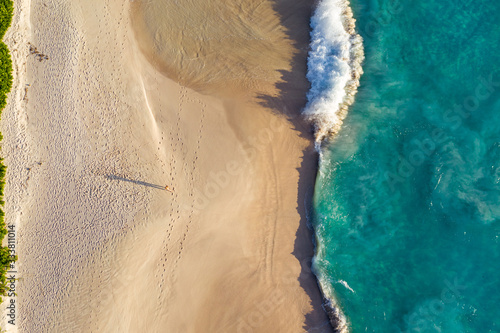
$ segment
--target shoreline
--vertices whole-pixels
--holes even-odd
[[[322,152],[335,137],[339,131],[348,112],[348,108],[353,104],[363,70],[361,65],[364,60],[363,38],[356,32],[356,24],[349,0],[336,1],[326,0],[321,0],[312,17],[311,44],[312,48],[308,57],[308,68],[307,77],[311,84],[311,89],[307,94],[308,101],[303,113],[315,130],[315,147],[318,152],[318,164],[320,168]],[[312,267],[323,299],[323,305],[328,316],[334,332],[343,333],[349,332],[349,325],[348,320],[334,296],[335,292],[328,279],[323,278],[321,272]],[[315,233],[315,253],[313,261],[317,258],[317,248],[320,241]],[[344,34],[336,35],[330,35],[330,30],[343,30]],[[340,73],[341,78],[332,75],[332,73]],[[328,16],[322,15],[326,11],[330,12]],[[324,51],[328,50],[331,54]]]
[[[56,330],[138,331],[142,329],[195,332],[225,329],[257,332],[325,328],[329,320],[321,307],[320,292],[309,265],[313,253],[311,232],[307,229],[305,199],[314,184],[316,160],[309,129],[300,118],[301,94],[308,85],[301,75],[305,71],[304,52],[299,47],[307,39],[302,32],[295,36],[284,28],[308,25],[308,17],[292,14],[298,8],[309,8],[311,1],[302,1],[291,9],[274,7],[267,2],[266,17],[273,29],[262,33],[277,34],[284,44],[294,44],[276,57],[270,72],[251,84],[258,93],[251,98],[245,90],[233,98],[204,95],[180,85],[161,74],[145,59],[136,44],[137,37],[130,28],[129,3],[105,2],[33,4],[22,0],[25,30],[16,33],[16,43],[30,42],[51,58],[42,62],[27,57],[28,48],[16,50],[15,87],[11,94],[18,101],[9,105],[3,124],[10,123],[4,147],[9,168],[7,214],[19,221],[20,278],[18,295],[20,331]],[[29,102],[20,99],[25,80],[30,80]],[[205,207],[196,207],[200,192],[209,200]],[[140,317],[136,315],[137,305],[145,310]],[[175,193],[162,190],[166,183]],[[30,36],[30,23],[36,28]],[[28,175],[25,188],[20,185]]]

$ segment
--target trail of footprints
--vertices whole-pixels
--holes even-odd
[[[178,264],[182,257],[185,243],[189,233],[193,218],[195,201],[194,190],[199,152],[203,131],[205,116],[206,104],[194,97],[190,97],[186,87],[180,86],[178,110],[175,122],[171,127],[167,136],[170,141],[170,151],[176,155],[179,160],[175,161],[171,153],[168,159],[168,165],[162,165],[167,170],[170,180],[178,180],[181,184],[183,179],[188,179],[188,194],[191,200],[187,216],[185,215],[186,211],[182,211],[179,199],[179,189],[172,183],[174,192],[167,205],[169,222],[165,229],[165,235],[161,250],[162,254],[158,262],[155,277],[158,283],[158,304],[167,314],[169,304],[162,304],[171,291],[168,286],[176,281],[176,271]],[[183,141],[181,124],[186,102],[199,104],[200,112],[198,135],[194,151],[190,152]],[[108,5],[104,4],[104,20],[100,19],[100,14],[96,12],[98,23],[102,28],[104,40],[108,40],[115,44],[115,49],[125,50],[124,43],[126,35],[115,36],[120,38],[111,38],[108,21],[111,17]],[[92,86],[94,91],[100,91],[102,78],[97,74],[97,80],[89,80],[95,72],[89,65],[84,80],[88,81],[86,87]],[[113,82],[123,74],[123,67],[119,58],[110,59],[114,67],[111,72],[110,77]],[[158,78],[159,74],[155,73],[155,89],[161,111],[161,92]],[[127,14],[124,2],[121,7],[122,12],[116,26],[121,26]],[[83,95],[86,96],[80,102],[83,107],[90,98],[92,89],[86,88]],[[175,227],[184,229],[180,239],[173,239],[172,234]],[[98,319],[95,313],[91,313],[91,327],[96,324]],[[102,44],[98,38],[96,46],[98,56],[102,56],[100,48]],[[87,58],[87,47],[83,43],[82,56]],[[170,252],[176,253],[175,259],[167,260]],[[91,124],[99,128],[98,120],[91,120]],[[187,169],[193,170],[189,175],[184,175]],[[93,136],[98,136],[97,129],[88,130],[94,131]],[[191,168],[185,168],[182,166],[191,164]],[[101,274],[98,274],[97,280],[101,279]],[[165,132],[162,132],[163,141]],[[183,224],[179,224],[183,221],[187,221]],[[101,303],[100,298],[96,302]],[[87,105],[88,108],[94,105]]]
[[[172,152],[179,152],[183,157],[181,161],[174,161],[172,157],[169,160],[170,179],[183,179],[182,174],[185,171],[183,167],[178,168],[178,163],[185,165],[191,162],[192,171],[188,176],[189,194],[191,204],[181,239],[176,242],[171,238],[174,227],[182,221],[181,207],[179,201],[179,191],[174,187],[173,199],[170,201],[168,209],[169,213],[169,223],[165,231],[165,236],[162,246],[162,255],[157,265],[157,274],[154,274],[158,280],[158,284],[159,290],[158,297],[159,308],[164,308],[168,314],[168,304],[162,304],[171,290],[166,290],[166,280],[168,276],[170,283],[174,283],[176,279],[176,270],[183,253],[184,245],[187,238],[193,217],[195,200],[194,195],[195,175],[203,131],[205,115],[206,104],[198,99],[189,97],[187,88],[180,86],[179,99],[177,117],[174,128],[170,130],[170,148]],[[181,136],[181,119],[184,112],[183,109],[186,102],[195,103],[199,104],[200,110],[200,114],[198,135],[195,148],[192,154],[187,154],[185,145]],[[168,252],[176,251],[177,256],[173,262],[168,263]],[[173,250],[177,246],[179,250]]]
[[[205,111],[206,105],[200,100],[192,100],[190,101],[200,104],[201,113],[200,118],[200,123],[198,136],[195,150],[194,151],[192,162],[192,170],[189,181],[190,185],[189,189],[190,191],[189,195],[191,198],[191,205],[189,214],[184,233],[181,241],[180,242],[180,248],[179,253],[174,263],[174,267],[176,267],[178,262],[181,258],[184,243],[188,234],[190,225],[193,217],[195,200],[194,196],[195,174],[197,166],[198,154],[200,147],[202,137],[204,116],[205,116]]]

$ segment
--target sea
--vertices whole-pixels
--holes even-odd
[[[308,78],[312,86],[304,113],[316,128],[319,166],[310,221],[315,233],[316,251],[312,266],[324,295],[333,309],[338,332],[389,332],[500,333],[500,0],[354,0],[349,3],[338,0],[321,0],[312,18]],[[355,19],[355,32],[349,31]]]

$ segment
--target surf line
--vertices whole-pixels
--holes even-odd
[[[362,64],[364,60],[363,38],[356,32],[352,9],[348,0],[320,0],[311,18],[311,44],[307,64],[308,68],[307,77],[312,87],[307,94],[307,103],[302,113],[305,119],[313,126],[315,138],[315,147],[321,157],[322,147],[332,139],[339,131],[347,114],[349,106],[353,103],[359,84],[359,79],[363,73]],[[346,333],[350,331],[348,321],[336,299],[331,280],[325,273],[315,269],[313,264],[313,271],[316,276],[324,301],[324,308],[327,313],[334,331],[338,333]],[[345,281],[343,281],[348,289],[354,292]],[[321,246],[318,242],[317,247]]]
[[[322,143],[331,139],[338,133],[357,92],[360,77],[363,73],[362,64],[364,57],[363,41],[361,36],[356,32],[352,9],[348,0],[321,0],[318,5],[311,19],[311,41],[307,64],[308,65],[307,78],[312,86],[307,94],[307,103],[303,111],[304,118],[313,125],[315,136],[315,143],[317,151],[321,150]]]

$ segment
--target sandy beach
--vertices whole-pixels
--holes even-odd
[[[299,116],[309,86],[305,77],[310,15],[314,1],[264,0],[213,1],[15,0],[15,19],[5,38],[14,60],[14,86],[1,119],[2,155],[8,168],[5,199],[6,221],[16,224],[18,258],[17,311],[16,326],[9,325],[3,315],[2,329],[13,332],[330,332],[328,319],[321,306],[321,295],[309,267],[313,252],[311,231],[307,228],[307,206],[313,192],[317,161],[310,129]],[[41,60],[30,52],[30,44],[49,58]]]

